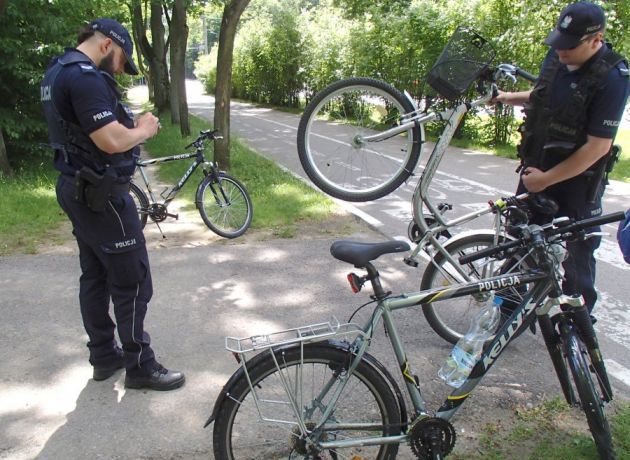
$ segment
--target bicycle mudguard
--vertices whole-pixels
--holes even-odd
[[[407,421],[407,412],[405,402],[401,391],[396,381],[389,371],[374,357],[368,353],[364,353],[363,359],[386,379],[389,383],[396,396],[401,413],[401,420],[402,428],[406,429]],[[232,375],[221,390],[215,402],[212,413],[204,425],[205,428],[214,422],[222,405],[231,393],[233,388],[241,378],[246,378],[242,364],[237,371]],[[314,343],[313,346],[330,347],[346,352],[350,343],[337,340],[329,340]],[[268,353],[259,353],[248,361],[248,366],[253,367],[269,357]],[[272,349],[276,352],[288,349],[292,347],[300,346],[300,344],[289,344]]]

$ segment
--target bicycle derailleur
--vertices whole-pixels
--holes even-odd
[[[408,431],[409,445],[416,458],[423,460],[430,460],[448,455],[452,450],[455,444],[456,436],[455,430],[451,423],[443,419],[434,417],[426,417],[415,420],[411,425]],[[435,456],[439,453],[439,457]]]

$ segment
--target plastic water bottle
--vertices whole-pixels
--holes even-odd
[[[500,296],[494,296],[479,305],[479,310],[473,319],[469,330],[457,343],[451,352],[449,356],[438,372],[438,376],[449,385],[457,388],[461,386],[468,376],[480,357],[483,349],[483,345],[495,332],[498,326],[501,314],[500,307],[503,300]]]

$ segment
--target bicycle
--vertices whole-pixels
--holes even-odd
[[[298,153],[303,169],[315,185],[330,196],[349,201],[366,201],[378,199],[392,192],[415,174],[425,142],[424,124],[436,121],[447,121],[417,182],[412,201],[412,219],[408,231],[409,239],[417,244],[414,250],[404,261],[411,266],[418,266],[420,252],[426,253],[431,261],[421,280],[421,290],[439,283],[473,279],[472,275],[483,278],[495,273],[492,264],[483,263],[462,268],[455,260],[456,254],[491,246],[511,238],[506,231],[505,217],[506,204],[513,207],[528,197],[524,195],[497,200],[488,206],[451,220],[445,220],[445,213],[453,207],[444,203],[434,204],[427,193],[439,165],[464,115],[473,109],[487,104],[496,93],[498,82],[505,79],[515,82],[517,76],[533,81],[536,77],[511,64],[500,64],[493,69],[489,67],[495,55],[490,43],[474,31],[459,27],[452,36],[428,75],[428,83],[455,107],[443,111],[423,112],[407,92],[402,92],[385,82],[371,78],[355,77],[337,81],[319,92],[307,106],[300,121],[297,137]],[[468,305],[450,306],[440,312],[435,304],[423,305],[423,312],[432,328],[449,342],[455,343],[463,334],[474,312]],[[494,229],[459,235],[451,239],[450,228],[466,223],[489,213],[495,213]],[[479,97],[473,101],[464,96],[475,80]]]
[[[335,320],[247,338],[226,337],[226,349],[233,353],[240,366],[221,390],[205,427],[214,422],[213,447],[216,460],[291,458],[318,459],[329,458],[394,459],[401,443],[408,443],[417,458],[438,460],[452,452],[457,434],[450,420],[528,320],[533,317],[537,319],[564,396],[568,403],[582,408],[601,458],[615,459],[610,432],[603,405],[612,400],[612,391],[593,326],[582,298],[562,294],[560,265],[566,252],[561,243],[574,238],[588,238],[587,228],[624,219],[621,212],[571,223],[565,217],[548,226],[522,226],[518,239],[464,257],[463,263],[482,257],[509,258],[513,251],[527,251],[534,261],[531,268],[482,280],[424,291],[394,295],[382,287],[377,269],[372,262],[383,254],[406,252],[411,248],[407,242],[364,243],[348,241],[334,242],[330,250],[333,257],[367,271],[367,275],[348,274],[348,280],[355,293],[369,280],[373,294],[371,298],[376,305],[368,321],[362,326],[351,322],[340,324]],[[520,304],[486,347],[465,382],[453,391],[432,416],[422,396],[419,378],[411,373],[406,353],[394,320],[393,312],[429,301],[433,302],[481,293],[488,294],[506,285],[530,287]],[[387,368],[369,353],[373,335],[382,319],[413,408],[409,414],[400,387]]]
[[[130,185],[130,192],[136,204],[143,229],[149,217],[158,225],[168,217],[178,219],[178,214],[168,213],[168,206],[176,196],[197,168],[201,166],[203,173],[203,177],[197,188],[195,203],[203,221],[213,232],[225,238],[235,238],[241,236],[250,226],[253,215],[253,207],[250,197],[243,184],[227,173],[219,170],[216,162],[206,160],[204,154],[206,140],[222,139],[217,130],[206,130],[201,132],[195,141],[185,147],[187,149],[194,147],[194,152],[136,161],[140,175],[148,192],[148,196],[133,180]],[[168,188],[161,193],[163,201],[158,203],[144,168],[151,165],[172,161],[186,160],[193,157],[194,160],[178,182],[172,188]]]

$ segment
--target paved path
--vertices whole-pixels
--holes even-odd
[[[429,190],[435,202],[446,201],[454,205],[452,218],[483,207],[489,199],[511,195],[516,187],[516,161],[464,149],[449,148]],[[608,233],[597,253],[598,263],[597,287],[600,291],[600,301],[597,311],[598,321],[597,325],[611,374],[624,384],[625,391],[630,392],[630,311],[628,307],[627,287],[630,280],[630,266],[623,260],[615,238],[617,225],[608,225],[603,228]],[[299,162],[296,145],[296,138],[299,115],[274,110],[240,102],[233,102],[231,110],[233,132],[262,154],[275,161],[309,183]],[[411,198],[416,184],[411,180],[387,197],[371,202],[350,204],[341,201],[337,202],[357,215],[375,229],[391,238],[406,239],[408,223],[411,219]],[[604,212],[623,210],[630,206],[630,184],[613,180],[607,189],[604,204]],[[197,82],[189,81],[189,107],[192,112],[211,121],[214,108],[214,98],[202,94],[201,85]],[[491,228],[491,219],[476,220],[473,225],[479,228]],[[429,144],[424,154],[425,161],[433,144]],[[454,234],[472,227],[456,227]],[[420,270],[416,276],[422,276]]]

